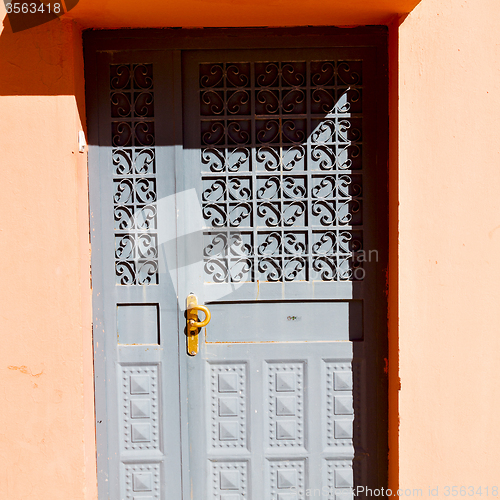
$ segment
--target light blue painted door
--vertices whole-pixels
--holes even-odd
[[[172,96],[174,63],[172,52],[97,52],[88,64],[87,83],[91,97],[89,101],[89,152],[95,369],[97,452],[99,499],[126,500],[154,500],[168,498],[182,498],[181,473],[181,456],[178,306],[176,289],[160,257],[161,238],[168,240],[175,232],[175,161],[176,147],[172,145],[174,104]]]
[[[190,258],[179,274],[180,297],[193,293],[211,309],[212,319],[202,333],[200,354],[183,358],[182,400],[186,400],[190,463],[189,484],[184,485],[194,498],[226,499],[301,500],[316,494],[324,498],[351,499],[354,484],[366,485],[368,479],[361,469],[369,464],[368,403],[363,393],[367,387],[363,323],[365,289],[374,286],[374,263],[364,263],[362,256],[372,242],[370,204],[373,199],[369,180],[365,191],[363,175],[369,164],[367,151],[373,146],[362,120],[371,121],[374,82],[373,61],[365,60],[370,51],[355,49],[333,50],[194,51],[184,55],[184,162],[177,174],[179,191],[197,194],[183,197],[187,205],[179,205],[179,211],[197,219],[198,232],[180,243],[192,246],[179,251]],[[360,464],[352,467],[356,450]]]
[[[313,496],[341,500],[350,499],[355,485],[384,486],[385,468],[383,353],[384,299],[381,285],[384,225],[379,216],[377,174],[377,76],[381,78],[374,47],[316,49],[232,50],[169,50],[96,52],[87,78],[90,91],[89,117],[94,126],[90,151],[97,435],[100,498],[135,500],[181,499],[218,500],[300,500]],[[212,320],[199,334],[199,352],[193,357],[186,352],[186,297],[192,293],[211,310]]]

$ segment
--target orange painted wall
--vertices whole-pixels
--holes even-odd
[[[439,496],[445,499],[443,486],[484,486],[499,486],[500,338],[500,154],[500,3],[496,0],[425,0],[401,23],[399,31],[399,333],[401,390],[400,395],[399,481],[402,488],[423,488],[439,486]]]
[[[176,0],[139,3],[132,0],[80,0],[77,6],[67,14],[83,27],[110,28],[130,27],[134,28],[151,27],[214,27],[335,25],[339,26],[385,24],[393,19],[396,13],[408,13],[420,0],[329,0],[323,3],[312,0]]]
[[[77,134],[84,124],[83,65],[80,31],[69,21],[52,23],[13,35],[7,24],[0,33],[0,162],[2,185],[0,200],[0,274],[2,281],[0,292],[0,327],[2,342],[0,353],[0,499],[5,500],[88,500],[96,498],[95,448],[91,331],[91,317],[86,154],[78,153]]]
[[[411,9],[417,0],[385,2],[350,3],[344,12],[336,0],[320,7],[309,2],[260,2],[263,17],[249,17],[260,10],[248,2],[199,2],[191,9],[158,7],[135,15],[130,5],[118,12],[111,1],[82,0],[63,23],[58,21],[13,35],[6,22],[0,34],[0,164],[2,179],[0,238],[1,254],[0,329],[3,343],[0,352],[0,498],[11,500],[96,500],[95,462],[86,155],[77,152],[77,132],[84,127],[83,64],[80,27],[344,24],[391,21],[391,137],[390,198],[391,202],[390,339],[390,475],[392,487],[424,489],[439,486],[442,497],[444,485],[491,486],[498,480],[498,395],[500,384],[498,362],[500,311],[498,285],[500,274],[496,259],[500,252],[500,151],[498,136],[500,109],[500,4],[495,0],[423,0],[408,17],[394,20],[396,14]],[[5,14],[0,2],[0,19]]]

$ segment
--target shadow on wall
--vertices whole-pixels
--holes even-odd
[[[80,121],[84,128],[86,123],[85,114],[82,40],[80,31],[73,21],[56,17],[45,23],[31,28],[19,30],[19,26],[12,27],[12,18],[7,13],[3,20],[3,25],[0,29],[0,96],[74,96],[77,104]]]
[[[72,9],[78,4],[79,0],[56,0],[52,2],[47,2],[43,3],[38,0],[23,3],[10,0],[4,0],[5,7],[12,31],[14,33],[36,27],[56,19]]]

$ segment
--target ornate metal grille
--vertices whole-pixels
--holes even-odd
[[[121,64],[110,66],[110,86],[112,149],[115,255],[115,267],[116,283],[122,285],[158,284],[158,268],[157,207],[154,117],[153,68],[151,64]]]
[[[203,187],[202,202],[205,224],[204,239],[205,282],[276,281],[336,281],[361,279],[359,253],[362,246],[362,61],[347,61],[314,61],[203,63],[199,68],[201,162]]]

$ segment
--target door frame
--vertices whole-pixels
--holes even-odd
[[[379,145],[377,151],[378,202],[375,208],[380,230],[380,247],[381,263],[377,277],[377,295],[374,299],[380,312],[377,327],[377,341],[380,347],[377,363],[377,372],[386,375],[379,385],[380,393],[376,397],[383,402],[378,405],[379,428],[384,430],[377,435],[379,455],[377,476],[387,485],[388,467],[387,455],[388,449],[388,383],[386,365],[388,354],[388,326],[387,277],[389,237],[389,200],[388,189],[389,123],[388,100],[389,89],[388,74],[388,30],[386,26],[347,28],[327,27],[273,28],[146,29],[134,30],[86,30],[83,35],[89,153],[89,162],[94,161],[94,152],[99,146],[98,129],[92,125],[98,121],[96,74],[96,60],[99,52],[134,50],[178,50],[178,63],[182,50],[225,49],[276,49],[350,47],[372,47],[377,49],[378,66],[381,70],[377,92],[379,98],[377,104],[377,141]],[[94,362],[94,374],[100,373],[97,346],[102,330],[99,326],[99,318],[94,315],[93,322]],[[96,427],[97,455],[102,451],[104,439]],[[93,311],[99,311],[99,298],[93,288]],[[176,81],[177,89],[181,93],[181,82],[179,76]],[[99,253],[98,249],[93,248],[93,255]],[[96,383],[94,392],[100,391]],[[177,116],[183,110],[176,110]]]

